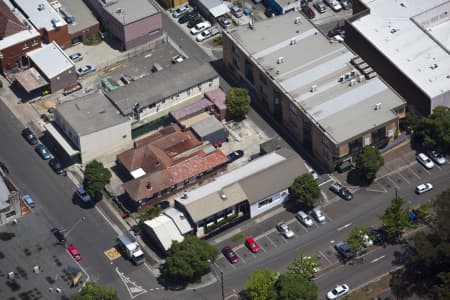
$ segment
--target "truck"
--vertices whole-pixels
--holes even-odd
[[[131,260],[134,264],[138,265],[144,263],[145,261],[144,253],[138,243],[130,233],[126,232],[120,234],[117,239],[118,241],[120,250],[127,256],[127,258]]]

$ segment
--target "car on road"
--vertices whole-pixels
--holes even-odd
[[[321,224],[322,224],[326,223],[326,219],[325,215],[321,209],[317,207],[313,209],[311,213],[314,218]]]
[[[192,28],[199,23],[204,21],[203,16],[202,18],[199,14],[199,16],[195,17],[189,21],[188,20],[187,27],[188,28]]]
[[[49,163],[50,167],[54,170],[56,174],[62,174],[66,171],[65,170],[60,162],[60,161],[55,158],[54,158],[49,161]]]
[[[352,6],[350,1],[348,0],[340,0],[340,3],[343,9],[343,10],[347,10],[351,9],[351,5]]]
[[[350,289],[348,285],[346,284],[337,284],[335,288],[327,293],[327,299],[331,300],[336,299],[348,293]]]
[[[428,156],[423,153],[420,153],[416,155],[416,158],[420,164],[421,163],[426,169],[432,169],[434,166],[434,164]]]
[[[22,198],[30,208],[34,208],[35,206],[35,204],[33,200],[30,195],[26,194],[27,195],[23,195]]]
[[[52,228],[51,231],[56,238],[60,243],[64,243],[66,240],[63,234],[60,230],[56,228]]]
[[[67,250],[72,256],[76,261],[81,261],[81,259],[82,259],[80,254],[78,250],[75,246],[71,244],[68,248],[67,246]]]
[[[190,32],[191,34],[195,35],[211,27],[212,26],[210,22],[209,21],[205,21],[197,24],[192,28],[191,28]]]
[[[338,1],[339,0],[324,0],[325,3],[329,6],[330,6],[333,11],[337,12],[341,10],[342,10],[342,6],[341,5]]]
[[[335,182],[330,186],[330,190],[338,195],[345,200],[349,201],[353,199],[353,195],[346,187],[342,185],[337,182]]]
[[[178,19],[178,23],[183,24],[188,22],[192,19],[198,16],[199,15],[198,11],[194,9],[194,10],[191,11],[185,14]]]
[[[424,193],[432,190],[433,188],[432,184],[430,183],[419,184],[415,189],[415,192],[420,195]]]
[[[91,201],[92,200],[90,196],[85,190],[83,187],[78,187],[80,188],[77,188],[75,193],[78,198],[82,200],[82,201],[86,203]]]
[[[237,150],[227,155],[227,157],[229,161],[230,162],[234,161],[244,156],[244,151],[242,150]]]
[[[52,157],[51,153],[49,151],[44,145],[40,144],[38,144],[35,148],[35,150],[39,155],[42,159],[47,160],[51,159]]]
[[[304,211],[301,210],[297,212],[296,217],[299,221],[307,227],[311,227],[313,225],[313,221],[312,220]]]
[[[230,263],[234,264],[238,262],[239,261],[239,257],[236,254],[231,248],[232,247],[227,246],[223,248],[222,247],[222,252],[224,256],[228,259]]]
[[[432,150],[428,152],[429,157],[435,162],[439,165],[442,165],[446,163],[446,159],[442,154],[437,151],[433,150]]]
[[[331,38],[336,36],[338,35],[342,37],[343,38],[345,38],[345,27],[343,26],[338,26],[328,31],[327,36]]]
[[[301,8],[301,9],[303,13],[308,19],[311,19],[315,18],[315,14],[313,10],[310,6],[306,5]]]
[[[289,228],[288,224],[284,222],[281,222],[276,225],[276,229],[286,238],[289,239],[294,237],[295,235],[293,231]]]
[[[26,139],[28,143],[32,145],[36,145],[38,142],[38,140],[35,135],[29,128],[26,128],[22,130],[22,136]]]
[[[83,60],[83,55],[80,53],[76,53],[69,55],[69,57],[72,61],[72,62],[76,63],[74,62],[79,62],[79,61]]]
[[[339,242],[335,244],[335,248],[340,255],[345,259],[350,259],[354,257],[355,255],[353,251],[350,248],[347,243],[343,242]]]
[[[313,4],[314,8],[320,13],[321,13],[321,14],[326,12],[326,7],[323,3],[319,2],[317,2]]]
[[[183,62],[184,61],[184,57],[181,55],[175,55],[177,56],[173,56],[171,59],[171,62],[174,64]]]
[[[368,230],[369,235],[375,243],[382,243],[385,238],[385,231],[381,228],[379,228],[369,227]]]
[[[184,14],[188,12],[189,8],[189,6],[187,5],[183,5],[185,6],[182,6],[178,8],[172,13],[172,17],[177,18],[178,18]]]
[[[221,16],[217,18],[218,23],[225,29],[227,29],[231,27],[232,25],[231,21],[227,18],[223,16]]]
[[[247,237],[245,241],[245,245],[251,252],[256,253],[260,251],[260,247],[259,246],[255,241],[253,237]]]
[[[200,33],[196,35],[196,40],[197,42],[201,42],[207,39],[212,36],[212,34],[210,30],[205,30]]]
[[[82,67],[81,67],[76,70],[77,75],[80,77],[92,72],[94,72],[96,71],[96,67],[93,65],[86,65]]]

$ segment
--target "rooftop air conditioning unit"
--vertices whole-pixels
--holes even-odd
[[[45,9],[45,7],[43,3],[42,3],[38,5],[38,10],[41,11]]]
[[[290,40],[290,45],[295,45],[296,43],[296,39],[294,38]]]
[[[356,84],[356,80],[355,79],[351,79],[350,82],[349,86],[354,86]]]
[[[358,82],[362,83],[363,82],[365,81],[365,76],[364,75],[360,75],[358,78]]]
[[[380,110],[381,109],[382,103],[380,102],[375,105],[375,110]]]
[[[345,77],[344,75],[341,75],[338,82],[342,83],[343,81],[344,83]]]
[[[284,57],[281,57],[277,58],[277,64],[282,64],[284,61]]]
[[[313,85],[312,84],[310,91],[311,92],[316,92],[317,90],[317,86],[318,88],[317,84]]]
[[[294,23],[296,24],[300,24],[301,21],[301,17],[299,16],[298,15],[295,19]]]

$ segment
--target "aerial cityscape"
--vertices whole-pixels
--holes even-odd
[[[429,299],[450,300],[450,21],[450,0],[0,0],[0,300],[105,300],[162,299],[202,300]]]

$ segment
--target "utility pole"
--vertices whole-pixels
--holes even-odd
[[[219,269],[209,260],[208,261],[210,264],[212,269],[215,276],[216,277],[220,280],[221,288],[221,296],[222,300],[225,300],[224,287],[224,285],[223,272]],[[219,273],[218,275],[216,272],[216,268]],[[220,278],[219,276],[220,273]]]

